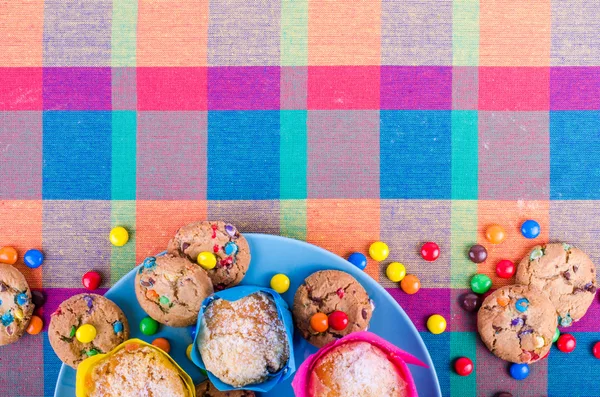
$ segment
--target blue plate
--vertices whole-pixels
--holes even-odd
[[[422,339],[407,315],[392,297],[377,283],[369,276],[345,260],[334,254],[308,243],[276,236],[257,234],[245,234],[250,246],[252,258],[249,270],[242,283],[269,287],[270,278],[277,273],[285,273],[290,277],[291,283],[290,290],[281,296],[292,306],[295,291],[307,276],[318,270],[335,269],[350,273],[360,282],[374,301],[375,307],[369,330],[415,356],[427,364],[429,369],[409,365],[420,396],[442,396],[434,367]],[[149,337],[142,334],[139,330],[138,324],[146,314],[138,304],[133,286],[135,275],[135,268],[125,276],[104,295],[115,302],[124,312],[130,324],[132,338],[138,338],[150,342],[158,337],[166,337],[171,343],[171,355],[191,377],[197,383],[204,379],[199,370],[187,357],[185,353],[187,346],[193,342],[187,328],[174,328],[161,326],[158,333]],[[75,370],[62,364],[55,391],[55,397],[75,397]],[[318,350],[296,333],[294,338],[295,358],[297,367],[311,354]],[[290,378],[267,393],[257,393],[263,396],[294,397]]]

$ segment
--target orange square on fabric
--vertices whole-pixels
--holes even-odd
[[[517,266],[521,260],[530,250],[533,246],[549,242],[549,201],[487,201],[479,200],[478,205],[478,218],[477,239],[478,243],[486,247],[488,254],[486,261],[478,265],[478,273],[487,274],[492,280],[493,284],[492,289],[508,285],[514,284],[514,277],[510,279],[503,279],[497,276],[495,270],[498,262],[505,259],[510,260]],[[502,243],[495,245],[486,240],[485,235],[487,227],[493,224],[498,224],[506,230],[506,238]],[[540,235],[534,239],[527,239],[521,233],[521,226],[524,221],[530,219],[537,221],[541,229]]]
[[[365,0],[346,1],[342,2],[336,0],[316,1],[309,1],[308,36],[308,57],[309,65],[380,65],[381,31],[381,5],[379,1]]]
[[[207,214],[207,201],[137,201],[136,208],[136,263],[140,263],[148,256],[154,255],[166,250],[169,241],[180,227],[192,222],[197,221],[206,220]]]
[[[44,0],[28,0],[26,1],[3,1],[0,7],[0,67],[33,66],[42,66],[43,42]]]
[[[480,66],[550,66],[551,22],[551,7],[550,0],[523,1],[519,0],[481,0],[479,8],[480,44],[479,48]]]
[[[189,0],[173,2],[169,1],[142,0],[138,2],[137,45],[137,66],[207,66],[208,17],[209,9],[207,0]]]
[[[42,241],[42,220],[43,209],[41,200],[26,200],[26,201],[14,200],[10,201],[0,201],[0,246],[11,246],[17,250],[18,254],[18,259],[15,267],[25,275],[30,288],[42,288],[42,271],[43,265],[36,269],[30,269],[23,262],[23,257],[26,251],[30,249],[37,249],[43,252]]]
[[[378,281],[379,277],[379,264],[368,256],[369,244],[380,239],[380,200],[364,199],[308,199],[307,204],[307,241],[326,249],[346,259],[353,252],[362,252],[367,258],[368,262],[365,272]]]

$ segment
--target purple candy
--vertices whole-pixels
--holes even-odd
[[[236,236],[237,231],[235,227],[234,226],[230,224],[226,224],[225,227],[225,229],[227,233],[230,237],[235,238]]]
[[[523,319],[519,318],[515,318],[511,320],[511,326],[519,326],[524,324]]]
[[[528,329],[526,330],[525,330],[518,332],[519,337],[520,336],[529,334],[533,333],[533,330],[532,329]]]

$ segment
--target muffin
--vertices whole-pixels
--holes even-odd
[[[285,327],[272,297],[263,291],[253,293],[235,301],[216,299],[209,303],[203,314],[197,346],[206,370],[223,382],[234,387],[242,387],[263,382],[270,376],[284,369],[290,357],[290,347]]]
[[[317,347],[321,347],[352,332],[365,331],[368,327],[372,314],[373,306],[366,291],[357,280],[347,273],[335,270],[325,270],[316,272],[307,277],[304,282],[296,291],[293,307],[293,315],[296,326],[306,340]],[[317,313],[330,314],[335,311],[340,311],[346,313],[348,320],[348,326],[342,330],[336,330],[331,327],[323,332],[318,332],[313,329],[310,324],[312,316]]]
[[[232,287],[240,283],[247,272],[250,261],[250,250],[247,240],[238,231],[235,226],[221,221],[202,221],[189,224],[180,228],[168,244],[168,253],[185,257],[196,263],[198,255],[202,252],[212,253],[216,256],[217,262],[214,268],[207,270],[209,276],[213,283],[214,287],[217,291]]]
[[[31,299],[31,292],[25,278],[14,266],[5,264],[0,264],[0,346],[7,345],[17,341],[23,334],[28,325],[34,310],[34,306]]]
[[[158,396],[181,397],[192,397],[176,366],[162,355],[159,351],[148,346],[141,346],[136,343],[131,344],[104,358],[94,366],[86,383],[88,397],[109,397],[124,396],[135,397]]]
[[[196,386],[196,396],[199,397],[255,397],[255,393],[251,391],[243,390],[220,391],[209,381],[207,380]]]
[[[154,257],[149,257],[145,259],[135,278],[135,291],[139,304],[150,317],[163,324],[174,327],[184,327],[196,323],[198,314],[203,300],[213,293],[212,283],[204,269],[185,258],[169,255]]]
[[[407,393],[407,383],[400,375],[392,362],[388,360],[387,355],[380,349],[367,342],[358,341],[340,345],[330,351],[317,361],[309,381],[309,396],[314,397],[350,397],[354,396],[369,397],[405,397]]]
[[[129,338],[129,326],[125,315],[117,305],[105,297],[94,294],[78,294],[61,303],[56,311],[52,313],[48,331],[48,335],[51,346],[60,360],[67,365],[76,368],[80,362],[88,357],[108,352]],[[95,337],[90,343],[81,343],[76,336],[76,332],[83,324],[91,324],[97,332]]]

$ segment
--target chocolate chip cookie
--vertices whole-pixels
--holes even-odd
[[[23,334],[28,325],[34,310],[34,306],[32,302],[30,289],[24,277],[14,266],[5,264],[0,264],[0,346],[9,344],[18,340]]]
[[[196,386],[196,393],[197,397],[255,397],[255,393],[252,391],[241,390],[219,391],[210,381],[206,380]]]
[[[212,253],[216,256],[217,262],[215,267],[207,271],[209,276],[213,283],[215,290],[219,291],[239,284],[247,272],[250,261],[250,250],[247,240],[238,231],[235,226],[221,221],[201,221],[182,226],[168,243],[168,253],[186,257],[192,262],[196,262],[198,255],[202,252]]]
[[[560,326],[566,327],[583,317],[593,300],[597,290],[596,269],[589,257],[582,250],[565,243],[553,243],[534,247],[531,251],[519,264],[516,275],[516,283],[533,286],[539,289],[547,295],[555,307],[558,318],[558,322]]]
[[[94,294],[78,294],[62,302],[56,311],[52,313],[48,333],[50,343],[54,351],[61,361],[67,365],[76,368],[80,362],[89,357],[97,354],[106,353],[129,338],[129,326],[125,315],[117,305],[105,297]],[[76,336],[77,329],[84,324],[90,324],[96,329],[96,337],[90,343],[81,343]]]
[[[135,279],[135,286],[136,296],[140,305],[148,315],[160,323],[174,327],[184,327],[196,323],[198,314],[203,300],[213,293],[213,286],[205,270],[185,258],[171,255],[146,258],[140,267]]]
[[[485,299],[478,313],[477,322],[478,330],[482,340],[489,350],[495,355],[504,360],[516,363],[531,363],[542,359],[550,349],[557,324],[553,303],[537,288],[520,285],[514,285],[501,288],[495,291]]]
[[[372,315],[373,305],[367,293],[357,280],[347,273],[335,270],[317,271],[306,278],[304,282],[296,291],[293,308],[293,315],[296,326],[306,340],[317,347],[321,347],[352,332],[363,331],[367,329]],[[342,311],[348,316],[348,326],[342,330],[335,330],[331,327],[324,332],[318,332],[311,328],[310,322],[313,315],[317,313],[323,313],[328,315],[334,311]]]

